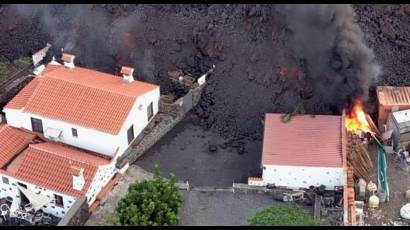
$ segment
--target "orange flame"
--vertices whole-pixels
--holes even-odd
[[[286,68],[282,67],[281,66],[278,72],[278,74],[282,77],[284,77],[287,73],[287,72]]]
[[[356,101],[356,102],[351,112],[345,116],[345,126],[348,131],[353,132],[361,131],[366,132],[370,132],[370,127],[368,121],[367,123],[366,115],[363,109],[362,103],[360,101]]]

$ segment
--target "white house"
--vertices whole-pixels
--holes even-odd
[[[128,147],[134,138],[138,136],[157,113],[160,96],[159,86],[134,80],[133,75],[133,68],[123,67],[121,71],[122,77],[74,66],[74,56],[63,53],[64,66],[54,61],[46,65],[27,86],[7,104],[3,110],[9,125],[17,128],[21,128],[44,134],[46,138],[112,157],[117,154],[122,154]]]
[[[34,133],[13,128],[7,125],[0,125],[0,169],[0,198],[8,197],[13,199],[12,207],[16,208],[18,205],[31,203],[35,209],[41,209],[46,212],[61,218],[65,215],[74,203],[77,198],[86,196],[89,207],[96,200],[96,196],[113,177],[118,171],[115,167],[115,157],[111,161],[66,145],[54,142],[44,142],[37,138]]]
[[[262,159],[263,174],[261,179],[255,178],[250,178],[248,183],[255,185],[272,185],[293,188],[309,188],[309,186],[316,186],[325,185],[328,189],[332,189],[336,186],[342,186],[345,182],[345,173],[343,168],[342,139],[342,116],[312,115],[302,115],[294,116],[289,122],[283,122],[281,118],[281,114],[266,114],[265,119],[265,123]]]

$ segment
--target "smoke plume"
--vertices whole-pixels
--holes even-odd
[[[66,52],[76,55],[76,62],[80,65],[91,67],[110,72],[119,65],[134,65],[131,58],[132,52],[135,47],[134,40],[130,33],[140,20],[134,12],[126,15],[114,17],[102,9],[91,5],[72,5],[13,5],[19,16],[27,18],[39,18],[42,30],[48,35],[49,40],[43,42],[48,42],[52,44],[53,48],[53,53],[58,56],[61,54],[61,47]]]
[[[280,5],[279,12],[283,13],[287,27],[292,32],[290,42],[295,58],[303,62],[306,73],[305,80],[313,92],[311,93],[310,104],[316,106],[320,105],[336,109],[340,112],[353,99],[359,98],[364,101],[367,101],[369,88],[375,81],[381,72],[381,67],[377,64],[373,50],[366,45],[364,38],[364,34],[355,20],[355,13],[353,9],[350,5]]]

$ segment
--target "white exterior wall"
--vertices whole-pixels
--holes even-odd
[[[264,165],[263,175],[262,177],[265,184],[274,184],[277,186],[281,186],[293,188],[307,188],[312,185],[315,186],[325,185],[327,189],[332,189],[336,186],[340,186],[344,185],[344,177],[343,168],[325,167],[315,167],[293,166]]]
[[[154,116],[158,111],[158,107],[160,95],[159,88],[139,97],[134,105],[118,135],[114,135],[94,129],[49,118],[20,110],[10,109],[4,109],[6,116],[7,122],[10,126],[32,130],[31,121],[31,117],[43,120],[42,121],[44,133],[48,127],[63,131],[58,141],[80,148],[106,155],[113,157],[119,146],[119,153],[123,153],[128,147],[127,131],[132,124],[134,124],[134,136],[137,137],[139,133],[143,130],[148,123],[147,116],[147,107],[151,101],[153,104]],[[77,129],[78,137],[72,137],[72,128]],[[143,105],[142,110],[137,109],[141,103]]]
[[[113,161],[112,163],[108,165],[100,166],[94,177],[92,182],[86,194],[87,200],[88,205],[90,206],[95,200],[97,195],[101,190],[113,177],[118,170],[115,166],[115,162]]]
[[[119,144],[115,141],[117,136],[107,133],[103,132],[93,129],[49,118],[18,110],[4,109],[4,111],[6,114],[7,123],[11,126],[18,128],[22,128],[32,130],[31,119],[32,118],[42,119],[43,129],[44,133],[48,127],[60,130],[62,131],[60,139],[58,141],[74,146],[106,155],[113,156]],[[72,136],[72,128],[77,129],[78,136],[77,138]]]
[[[20,204],[20,192],[17,186],[17,182],[23,183],[23,184],[27,185],[27,189],[35,193],[39,192],[43,195],[54,199],[54,194],[59,195],[63,197],[63,203],[64,207],[57,206],[53,203],[49,203],[43,210],[48,213],[52,214],[58,217],[62,218],[68,211],[75,202],[76,201],[76,197],[71,196],[53,191],[48,189],[39,187],[30,183],[23,181],[17,179],[0,173],[0,177],[4,177],[8,178],[9,184],[3,183],[2,178],[0,178],[0,197],[5,197],[9,196],[13,198],[13,202],[17,200]]]
[[[119,151],[120,155],[129,147],[128,140],[127,131],[133,124],[134,128],[134,137],[136,138],[144,129],[149,123],[148,119],[147,108],[152,101],[153,103],[153,115],[151,119],[158,113],[159,107],[160,93],[160,89],[158,88],[142,96],[138,97],[137,101],[128,116],[120,132],[118,142],[120,147]],[[142,104],[141,111],[139,108]]]

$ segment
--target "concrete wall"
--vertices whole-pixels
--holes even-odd
[[[13,177],[0,173],[0,197],[5,197],[9,196],[13,198],[13,200],[18,201],[19,204],[21,200],[20,191],[17,186],[18,181],[19,182],[27,185],[27,189],[35,193],[39,193],[40,194],[54,199],[54,194],[59,195],[63,197],[63,201],[64,207],[59,207],[52,203],[51,203],[42,208],[45,212],[50,213],[60,218],[64,216],[69,210],[72,206],[75,201],[76,201],[76,197],[71,196],[53,191],[45,188],[43,188],[27,182],[19,180]],[[4,184],[1,177],[5,177],[9,179],[9,184]]]
[[[334,189],[334,186],[340,186],[344,185],[344,173],[343,168],[321,167],[313,167],[291,166],[264,165],[264,168],[262,177],[265,184],[274,184],[277,186],[281,186],[293,188],[309,188],[310,185],[316,186],[325,185],[327,189]]]
[[[72,207],[63,219],[61,219],[57,226],[81,226],[86,222],[90,215],[86,199],[85,197],[81,197],[76,200]]]
[[[67,144],[113,157],[117,153],[123,153],[128,147],[128,141],[127,132],[131,125],[134,124],[134,136],[136,137],[145,127],[148,123],[147,114],[147,107],[151,101],[153,104],[154,115],[158,112],[159,88],[138,98],[126,120],[118,135],[115,135],[79,125],[46,117],[40,115],[34,114],[20,110],[10,109],[4,109],[7,121],[10,126],[32,130],[31,117],[41,119],[43,124],[43,131],[45,132],[48,127],[60,130],[62,131],[61,137],[57,140]],[[77,129],[78,137],[72,136],[72,128]]]

